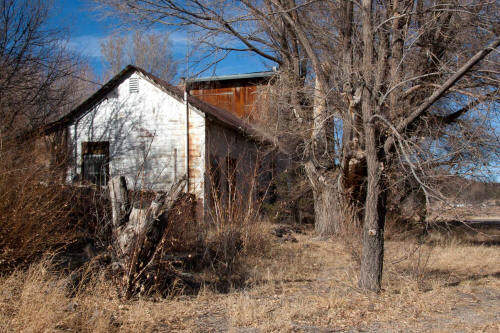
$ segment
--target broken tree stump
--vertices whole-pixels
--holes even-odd
[[[135,293],[142,288],[141,283],[144,273],[155,261],[165,239],[166,229],[168,225],[168,213],[182,193],[185,181],[185,177],[175,183],[167,193],[158,193],[155,198],[147,208],[132,208],[128,200],[126,182],[125,177],[114,177],[109,184],[109,192],[112,209],[113,241],[113,254],[114,260],[113,265],[115,272],[121,275],[121,293],[125,298],[129,298]]]
[[[127,189],[126,180],[124,176],[118,176],[120,177],[115,177],[110,180],[108,185],[111,204],[112,214],[112,227],[117,228],[127,220],[130,206],[129,205]]]

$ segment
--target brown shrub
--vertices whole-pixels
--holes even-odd
[[[261,213],[262,206],[266,199],[270,184],[261,180],[257,164],[254,169],[247,174],[240,174],[235,169],[231,172],[219,166],[212,168],[209,178],[210,196],[209,223],[202,223],[199,228],[202,232],[201,245],[204,249],[202,263],[210,268],[210,273],[217,278],[218,282],[223,284],[225,289],[228,285],[237,285],[243,283],[247,275],[245,261],[249,256],[262,255],[269,249],[271,231],[266,230]],[[220,186],[221,178],[227,184],[226,188]],[[239,159],[236,164],[245,162]]]
[[[20,264],[28,264],[39,257],[43,253],[50,250],[56,250],[73,242],[76,237],[75,226],[68,223],[74,196],[59,185],[51,185],[46,181],[54,176],[55,170],[49,170],[42,164],[38,163],[38,157],[33,148],[16,145],[3,145],[0,149],[0,225],[0,269],[4,270]]]
[[[107,228],[108,214],[108,203],[106,193],[94,187],[75,187],[64,184],[66,165],[64,159],[54,160],[51,150],[51,144],[43,138],[22,143],[10,141],[0,138],[0,209],[0,272],[21,266],[26,267],[37,260],[45,253],[60,253],[74,250],[88,244],[105,246],[109,233]]]
[[[244,205],[237,199],[233,201],[230,209],[223,209],[224,213],[220,214],[209,222],[196,220],[193,213],[194,209],[195,198],[191,195],[184,194],[176,203],[168,215],[167,226],[164,231],[163,241],[159,250],[159,261],[153,268],[154,273],[149,276],[155,276],[155,284],[149,284],[150,289],[147,294],[155,293],[165,295],[194,291],[203,286],[211,286],[220,291],[228,291],[229,287],[242,285],[248,277],[247,257],[261,255],[269,249],[271,233],[267,225],[260,219],[256,205]]]

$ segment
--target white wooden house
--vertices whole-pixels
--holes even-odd
[[[231,113],[208,104],[194,97],[137,67],[129,65],[85,101],[66,116],[51,124],[44,130],[47,134],[64,128],[72,157],[67,177],[70,182],[90,182],[103,185],[112,177],[122,175],[127,178],[127,183],[136,189],[167,190],[177,180],[187,175],[188,191],[197,197],[197,217],[202,219],[206,212],[214,184],[219,192],[226,192],[234,187],[248,190],[248,182],[256,169],[259,149],[266,140],[255,128]]]

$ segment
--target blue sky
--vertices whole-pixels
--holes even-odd
[[[120,28],[118,21],[110,18],[104,20],[100,18],[100,14],[94,11],[94,6],[91,2],[83,0],[55,0],[55,11],[50,24],[54,26],[63,27],[69,29],[69,36],[68,47],[73,51],[80,54],[88,59],[92,67],[99,77],[102,73],[104,66],[101,56],[100,47],[101,41],[111,34],[115,33],[117,28]],[[217,75],[254,72],[257,71],[269,70],[271,66],[258,57],[250,54],[240,54],[231,55],[216,65],[216,68],[206,72],[201,76],[212,75],[214,70]],[[182,31],[173,31],[170,36],[173,48],[174,57],[179,61],[180,76],[186,76],[186,56],[188,45],[188,40],[186,32]]]

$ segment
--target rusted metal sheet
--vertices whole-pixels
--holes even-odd
[[[251,79],[243,79],[216,81],[208,81],[191,83],[189,86],[190,95],[194,96],[207,103],[230,112],[241,118],[248,118],[252,119],[255,112],[255,108],[258,97],[259,99],[258,87],[267,84],[268,79],[260,78],[253,78]]]

